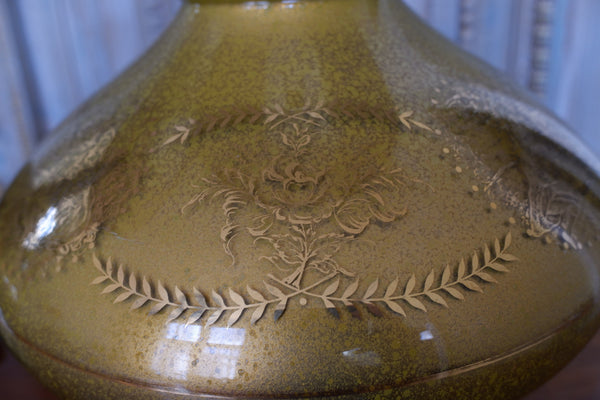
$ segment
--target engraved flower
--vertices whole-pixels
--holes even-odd
[[[263,172],[263,180],[265,184],[258,195],[262,207],[272,212],[276,219],[280,221],[286,221],[294,225],[304,225],[318,223],[331,217],[338,203],[332,197],[330,192],[331,186],[330,181],[326,178],[324,170],[318,170],[291,160],[289,163],[283,166],[276,166],[275,162]]]

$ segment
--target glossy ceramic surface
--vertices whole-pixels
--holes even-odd
[[[42,381],[66,398],[266,398],[326,397],[468,399],[516,397],[534,388],[564,365],[593,334],[599,322],[598,163],[563,125],[480,63],[459,52],[425,27],[398,1],[199,2],[185,5],[175,23],[148,55],[64,123],[16,179],[0,207],[1,330],[9,345]]]

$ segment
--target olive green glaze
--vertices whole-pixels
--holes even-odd
[[[0,331],[14,351],[46,384],[68,399],[252,398],[340,397],[423,399],[505,399],[522,395],[552,375],[586,343],[599,324],[600,272],[599,268],[598,163],[563,125],[482,64],[461,53],[426,28],[398,1],[336,0],[287,2],[201,2],[186,5],[161,41],[133,67],[66,121],[16,179],[0,206]]]

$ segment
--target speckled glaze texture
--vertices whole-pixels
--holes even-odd
[[[67,120],[16,178],[0,205],[0,332],[14,352],[42,381],[66,399],[332,398],[397,399],[507,399],[522,396],[556,372],[585,344],[599,325],[599,164],[561,123],[485,66],[456,49],[428,29],[397,0],[328,0],[272,2],[203,1],[185,4],[171,28],[146,56]]]

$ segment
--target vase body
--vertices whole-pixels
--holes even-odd
[[[533,389],[563,366],[591,338],[599,323],[598,163],[562,124],[487,67],[454,48],[428,29],[398,1],[335,1],[261,2],[209,1],[185,4],[172,26],[148,54],[62,124],[6,191],[0,210],[0,311],[0,331],[13,351],[49,386],[68,399],[295,398],[400,398],[405,399],[516,398]]]

